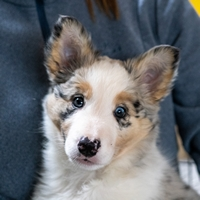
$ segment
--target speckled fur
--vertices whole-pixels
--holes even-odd
[[[156,140],[158,133],[158,119],[159,103],[170,91],[177,72],[177,67],[179,60],[179,52],[176,48],[164,45],[153,48],[139,57],[122,62],[105,57],[99,56],[92,45],[91,39],[86,31],[78,21],[72,18],[63,16],[58,20],[46,49],[46,59],[45,63],[52,83],[52,88],[45,98],[43,103],[44,111],[44,132],[47,139],[43,153],[43,169],[33,195],[33,200],[134,200],[199,200],[200,198],[195,192],[184,184],[159,151],[156,145]],[[77,151],[77,143],[82,136],[86,137],[92,140],[97,139],[102,143],[96,155],[83,162],[83,156]],[[73,106],[73,98],[77,95],[84,96],[84,106],[78,109]],[[127,114],[122,118],[117,118],[114,113],[117,106],[123,106]]]

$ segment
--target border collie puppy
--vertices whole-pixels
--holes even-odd
[[[51,83],[51,88],[44,100],[44,132],[47,139],[43,153],[44,162],[40,178],[33,195],[33,200],[199,200],[200,198],[194,191],[184,184],[159,151],[156,145],[156,141],[158,134],[158,119],[159,103],[170,91],[177,72],[177,67],[179,60],[179,50],[174,47],[163,45],[154,47],[139,57],[121,61],[102,56],[94,49],[90,36],[82,25],[75,18],[61,16],[55,26],[46,48],[45,54],[46,58],[45,63]]]

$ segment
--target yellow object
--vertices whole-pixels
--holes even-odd
[[[191,3],[197,12],[199,16],[200,14],[200,0],[190,0]]]

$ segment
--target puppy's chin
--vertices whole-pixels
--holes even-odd
[[[111,162],[112,158],[112,156],[110,157],[102,156],[100,153],[98,156],[98,154],[92,157],[86,157],[82,155],[76,151],[69,151],[65,149],[65,153],[66,153],[69,160],[75,167],[76,169],[78,168],[90,171],[94,171],[102,168],[106,166]]]
[[[89,158],[77,158],[75,159],[69,159],[76,167],[80,167],[79,168],[84,170],[93,171],[103,168],[106,165],[100,164],[97,162],[96,162]]]

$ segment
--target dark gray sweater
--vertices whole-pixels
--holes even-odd
[[[113,58],[126,59],[140,54],[152,47],[161,44],[166,44],[173,45],[181,49],[181,60],[178,79],[175,84],[173,92],[162,103],[162,108],[160,113],[161,119],[161,123],[160,127],[161,133],[158,143],[162,151],[168,158],[172,164],[176,162],[177,148],[175,133],[175,124],[177,124],[186,149],[195,160],[200,172],[200,20],[188,2],[188,0],[118,0],[120,12],[120,19],[115,21],[108,18],[95,7],[96,22],[91,21],[85,2],[78,0],[45,0],[45,13],[48,24],[45,24],[44,16],[40,16],[44,27],[48,26],[51,28],[57,19],[59,14],[73,16],[83,23],[83,24],[91,34],[97,49],[101,51],[103,55],[107,55]],[[0,0],[0,113],[0,200],[11,199],[21,200],[28,199],[32,190],[39,164],[41,161],[41,144],[42,140],[41,125],[41,101],[48,89],[48,82],[46,73],[43,63],[43,51],[44,41],[38,17],[37,9],[34,0]]]

